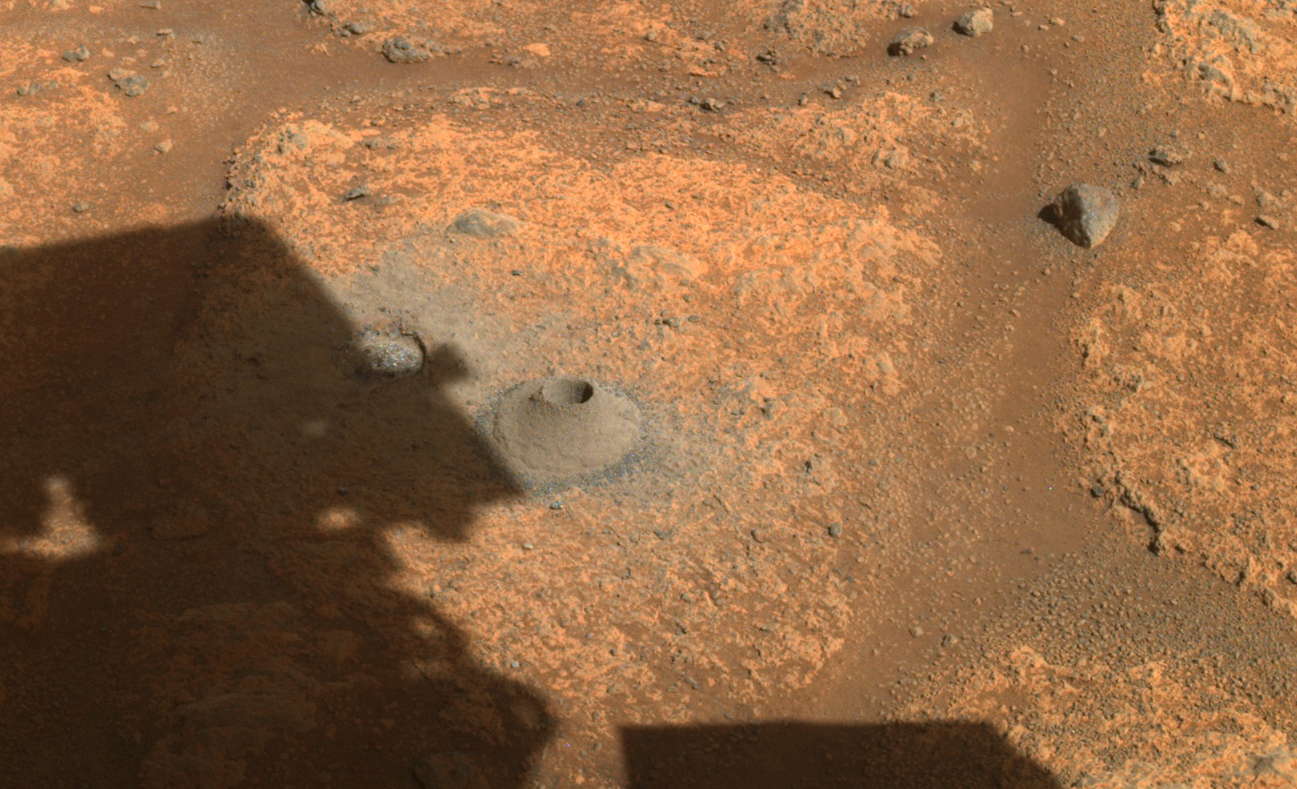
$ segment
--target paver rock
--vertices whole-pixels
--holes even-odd
[[[481,209],[473,209],[457,217],[451,225],[451,230],[480,239],[489,239],[513,235],[521,228],[521,222],[513,217]]]

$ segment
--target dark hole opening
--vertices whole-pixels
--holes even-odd
[[[592,384],[584,380],[572,378],[556,378],[548,381],[542,386],[541,395],[546,402],[557,405],[577,405],[587,402],[593,397],[594,389]]]

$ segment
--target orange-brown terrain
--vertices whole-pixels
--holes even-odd
[[[573,1],[260,0],[228,5],[176,0],[0,0],[0,787],[764,788],[769,787],[1297,787],[1297,4],[1291,0],[1165,0],[967,4],[865,0]]]

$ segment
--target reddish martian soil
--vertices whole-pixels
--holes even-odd
[[[0,785],[16,787],[406,787],[432,789],[623,787],[1297,787],[1297,210],[1297,4],[1289,0],[993,3],[974,29],[955,20],[979,6],[846,0],[728,0],[713,3],[331,0],[199,4],[182,0],[0,0]],[[1120,209],[1111,231],[1088,249],[1066,238],[1050,204],[1071,183],[1100,187]]]

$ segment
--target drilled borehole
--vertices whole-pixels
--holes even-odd
[[[594,396],[594,387],[589,381],[573,378],[555,378],[544,383],[540,391],[541,398],[547,403],[566,406],[577,405],[588,402]]]

